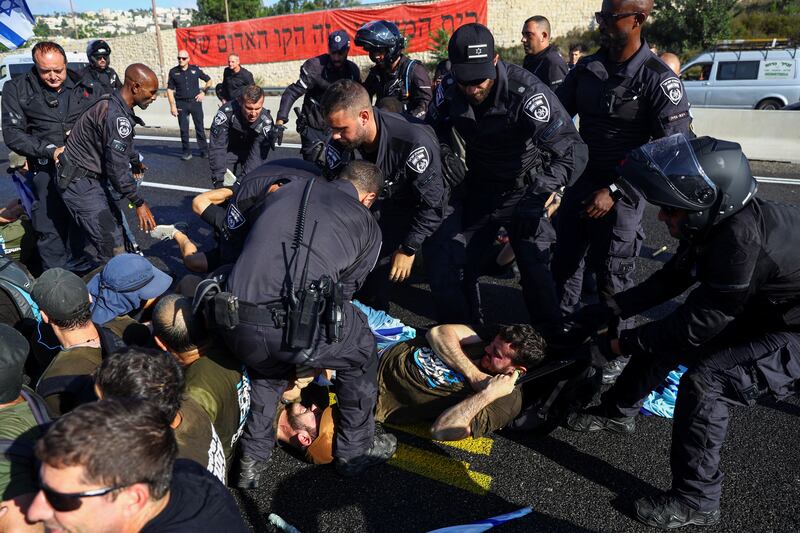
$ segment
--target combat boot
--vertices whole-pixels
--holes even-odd
[[[366,454],[349,459],[336,458],[335,462],[335,466],[337,473],[344,477],[355,477],[361,474],[367,469],[371,467],[388,461],[394,453],[397,447],[397,438],[393,435],[385,434],[380,436],[376,435],[370,448]]]
[[[638,499],[634,504],[637,519],[648,526],[664,529],[674,529],[688,525],[709,526],[719,523],[720,518],[720,509],[704,512],[693,509],[669,492],[665,492],[657,496]]]

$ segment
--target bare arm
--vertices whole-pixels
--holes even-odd
[[[221,204],[233,196],[233,190],[226,187],[222,187],[218,189],[213,189],[200,194],[195,197],[192,202],[192,211],[199,216],[211,205],[219,205]]]
[[[432,349],[448,367],[464,375],[474,390],[482,389],[489,376],[480,370],[468,357],[461,346],[477,343],[481,341],[476,332],[466,325],[448,324],[434,327],[427,333],[426,337]]]
[[[513,391],[519,372],[515,371],[511,374],[502,374],[491,377],[485,390],[478,392],[443,412],[436,420],[431,428],[431,435],[433,439],[447,441],[464,439],[472,435],[472,421],[479,412],[496,400],[509,394]]]

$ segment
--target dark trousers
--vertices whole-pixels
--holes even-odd
[[[53,164],[33,174],[28,183],[36,198],[32,206],[32,225],[38,236],[37,245],[44,269],[59,267],[76,272],[83,272],[91,269],[94,265],[85,251],[85,240],[82,232],[71,216],[58,191],[54,180],[55,170]]]
[[[728,428],[730,407],[734,405],[752,405],[760,394],[768,390],[780,398],[797,391],[795,387],[800,377],[800,333],[791,332],[743,333],[722,334],[723,339],[688,356],[689,361],[677,354],[666,356],[647,354],[635,354],[612,388],[603,395],[603,403],[612,415],[616,411],[627,416],[635,416],[648,393],[655,389],[680,362],[690,367],[680,381],[674,418],[670,456],[672,475],[672,491],[690,506],[701,511],[710,511],[719,508],[724,474],[719,470],[720,453]],[[731,333],[742,327],[729,327]]]
[[[81,228],[97,251],[99,262],[104,263],[113,257],[125,251],[122,214],[116,202],[111,196],[105,183],[95,178],[84,177],[71,183],[62,195],[65,204],[75,221]]]
[[[243,455],[262,460],[269,460],[275,444],[273,425],[277,404],[297,363],[316,367],[336,370],[336,379],[334,384],[340,416],[334,444],[334,457],[349,459],[365,454],[370,447],[374,433],[374,408],[377,397],[377,352],[374,337],[368,326],[366,316],[348,303],[345,308],[346,333],[338,344],[329,344],[320,339],[310,361],[282,346],[283,330],[272,325],[259,325],[243,322],[235,329],[223,335],[232,351],[248,368],[251,380],[251,409],[241,440]]]
[[[188,100],[177,100],[176,104],[178,111],[178,120],[182,145],[183,153],[187,154],[191,153],[189,141],[189,116],[191,115],[195,129],[197,142],[201,151],[207,151],[207,142],[203,122],[203,115],[202,102],[198,102],[193,99]]]
[[[644,236],[641,221],[644,210],[644,201],[634,204],[624,199],[617,202],[609,213],[600,219],[586,218],[584,201],[601,187],[581,181],[567,189],[558,212],[558,243],[554,249],[552,271],[560,301],[560,310],[565,316],[575,311],[580,303],[584,271],[587,264],[597,277],[598,293],[601,297],[613,295],[634,286],[635,259],[639,253]],[[633,326],[632,318],[616,324],[617,331]]]

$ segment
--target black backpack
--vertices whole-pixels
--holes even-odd
[[[34,279],[22,265],[8,256],[0,256],[0,287],[9,297],[14,303],[22,320],[30,322],[30,321],[39,322],[41,318],[39,307],[33,300],[30,294],[33,286]],[[8,324],[13,327],[19,327],[19,324]]]
[[[16,459],[24,461],[32,461],[34,458],[34,452],[33,445],[35,441],[26,441],[18,439],[0,439],[0,457],[5,457],[9,459]],[[48,412],[47,407],[43,399],[37,394],[23,387],[21,394],[27,403],[33,414],[36,424],[42,428],[42,434],[51,422],[51,418]]]

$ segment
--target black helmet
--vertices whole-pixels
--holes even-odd
[[[355,38],[355,44],[363,48],[368,52],[375,50],[381,50],[385,51],[384,60],[384,65],[391,65],[400,55],[404,47],[405,42],[397,27],[394,23],[384,20],[377,20],[366,23],[356,31]]]
[[[622,164],[620,169],[622,180],[639,190],[649,203],[662,207],[685,209],[689,214],[682,230],[684,237],[691,238],[736,213],[749,203],[755,195],[758,186],[739,144],[709,137],[700,137],[690,141],[682,134],[676,134],[646,144],[631,152]]]
[[[94,40],[89,42],[86,53],[89,61],[92,66],[97,67],[97,59],[103,55],[106,59],[106,66],[110,66],[110,59],[111,49],[107,42],[103,40]]]

